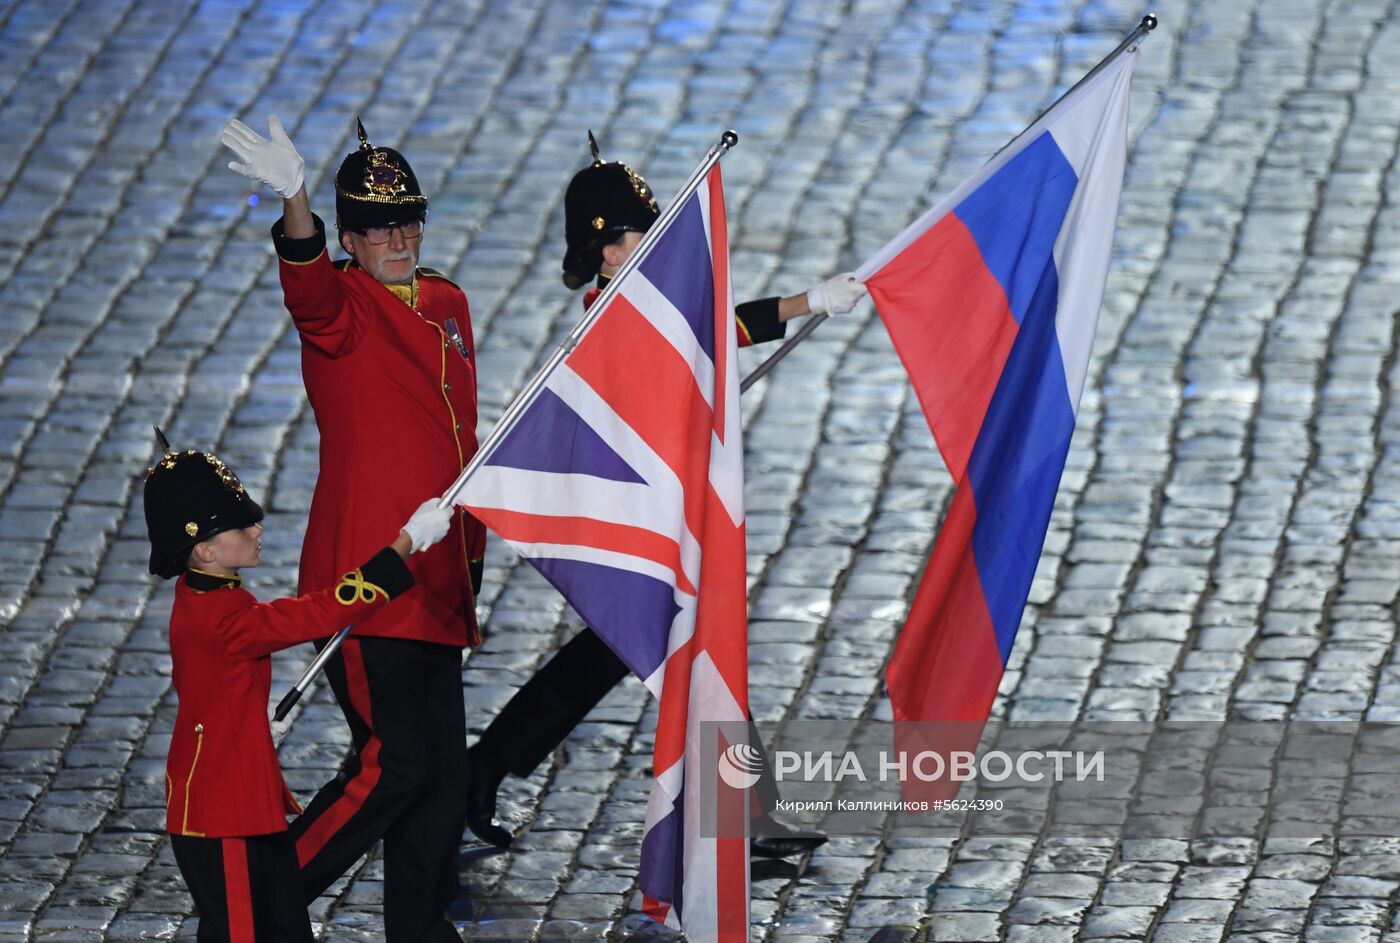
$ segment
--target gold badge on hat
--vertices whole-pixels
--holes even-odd
[[[658,212],[658,206],[653,194],[645,180],[628,165],[621,165],[628,176],[634,191],[638,198],[647,204],[652,212]]]
[[[195,450],[191,450],[186,454],[195,455],[202,455],[205,459],[214,469],[217,475],[225,487],[232,491],[241,498],[245,495],[245,489],[236,475],[226,464],[211,454],[205,453],[200,453]]]
[[[383,149],[373,147],[368,140],[366,132],[361,121],[357,117],[356,126],[361,150],[367,152],[368,162],[363,182],[366,190],[375,196],[389,198],[406,194],[407,187],[399,168],[390,163],[388,155]]]
[[[192,537],[197,535],[199,530],[198,525],[194,522],[188,522],[184,525],[184,529],[187,534]]]
[[[625,172],[638,199],[645,203],[653,213],[658,212],[658,207],[653,193],[643,177],[629,166],[618,162],[618,166]],[[590,129],[588,135],[589,144],[595,167],[604,166],[606,162],[602,159],[599,146]],[[602,229],[602,217],[595,217],[592,222],[595,229]]]

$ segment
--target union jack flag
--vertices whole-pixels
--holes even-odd
[[[745,538],[736,331],[720,170],[716,164],[632,271],[617,281],[616,293],[456,499],[528,559],[661,701],[652,765],[655,772],[642,845],[640,883],[649,915],[684,930],[692,941],[748,939],[748,844],[743,837],[706,837],[700,833],[702,776],[709,796],[718,796],[714,759],[701,763],[700,724],[709,721],[743,722],[747,715]]]

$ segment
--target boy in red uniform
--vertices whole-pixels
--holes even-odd
[[[199,912],[199,941],[313,941],[294,847],[286,840],[287,814],[301,812],[281,775],[267,717],[273,651],[326,636],[376,610],[414,584],[404,558],[437,542],[448,532],[451,509],[439,511],[432,500],[421,506],[390,544],[330,589],[262,604],[241,587],[240,568],[259,565],[262,510],[247,493],[231,469],[212,455],[192,450],[174,453],[161,435],[164,457],[147,475],[144,496],[153,574],[178,579],[169,632],[178,711],[167,764],[167,826],[175,856]]]

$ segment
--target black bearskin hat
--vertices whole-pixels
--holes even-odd
[[[621,162],[603,162],[597,143],[590,130],[588,137],[594,163],[575,174],[567,189],[565,197],[565,221],[566,251],[563,262],[563,281],[571,289],[581,287],[597,275],[602,264],[602,249],[625,231],[646,232],[659,216],[657,202],[643,177]]]
[[[233,471],[214,455],[193,450],[173,452],[158,427],[156,433],[164,454],[160,461],[148,471],[144,488],[144,508],[151,548],[150,572],[168,580],[179,575],[185,567],[189,552],[195,545],[224,531],[252,526],[264,518],[263,509],[249,496]]]
[[[344,159],[335,177],[337,225],[341,231],[358,231],[373,227],[393,225],[422,219],[426,216],[427,201],[407,160],[397,150],[372,146],[358,117],[355,123],[361,146]]]

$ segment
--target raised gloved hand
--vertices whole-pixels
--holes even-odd
[[[866,285],[857,281],[853,273],[845,273],[827,280],[807,292],[808,307],[813,315],[821,314],[832,316],[849,312],[867,293]]]
[[[237,119],[231,119],[224,127],[220,140],[240,159],[227,164],[230,169],[254,181],[264,183],[285,199],[291,199],[301,188],[304,181],[304,162],[290,140],[277,116],[272,115],[267,119],[270,139],[266,139]]]
[[[422,551],[437,543],[448,533],[454,509],[450,507],[438,509],[438,499],[430,499],[422,504],[402,527],[403,532],[408,533],[411,543],[411,552]]]

